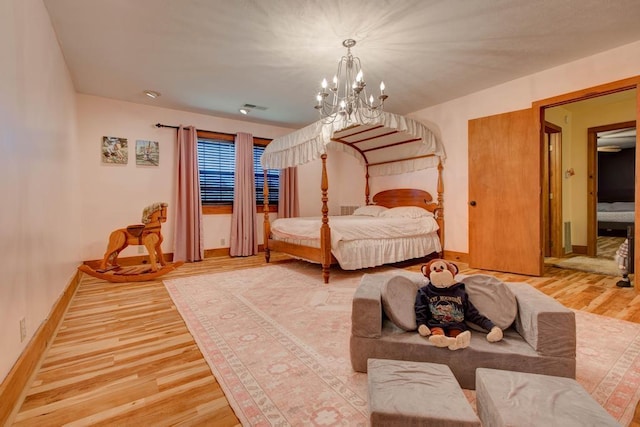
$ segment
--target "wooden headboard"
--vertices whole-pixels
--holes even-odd
[[[420,207],[434,213],[437,217],[440,213],[440,207],[437,202],[434,202],[431,194],[427,191],[416,189],[393,189],[389,190],[385,190],[374,195],[373,200],[373,204],[391,208],[401,206],[415,206]]]
[[[433,213],[437,222],[439,227],[438,233],[443,249],[444,247],[444,224],[443,207],[441,204],[441,196],[439,202],[434,202],[431,194],[427,191],[416,189],[392,189],[381,191],[373,196],[373,204],[383,206],[389,208],[401,206],[416,206],[427,210]]]

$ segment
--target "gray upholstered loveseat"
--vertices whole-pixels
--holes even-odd
[[[515,297],[517,308],[513,325],[504,330],[504,340],[494,343],[488,342],[484,333],[472,331],[471,345],[467,348],[455,351],[436,347],[416,332],[403,330],[391,321],[383,306],[382,293],[393,274],[365,274],[354,295],[352,306],[352,325],[350,341],[350,356],[353,369],[358,372],[366,372],[368,358],[440,363],[448,365],[462,388],[475,389],[475,370],[480,367],[542,374],[575,378],[576,368],[576,347],[575,316],[573,312],[528,284],[522,283],[504,283]],[[394,273],[408,278],[418,287],[424,285],[424,278],[420,273],[402,272]]]

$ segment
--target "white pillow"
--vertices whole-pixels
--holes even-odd
[[[394,218],[411,218],[432,217],[433,213],[422,208],[415,206],[403,206],[401,207],[396,207],[388,209],[380,214],[379,217]]]
[[[371,216],[376,217],[380,215],[380,214],[385,211],[389,209],[383,206],[373,205],[366,205],[357,208],[352,215],[363,216]]]

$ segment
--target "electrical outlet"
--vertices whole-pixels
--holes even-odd
[[[223,247],[224,246],[226,242],[224,238],[223,238],[221,240],[220,238],[220,243]]]
[[[20,319],[20,339],[22,343],[26,338],[27,333],[26,328],[26,323],[25,318],[21,318],[23,319]]]

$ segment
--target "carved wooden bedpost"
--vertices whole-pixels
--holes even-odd
[[[325,284],[329,283],[329,279],[331,260],[331,240],[328,213],[329,212],[328,205],[328,179],[326,165],[327,154],[325,153],[321,155],[322,163],[322,178],[321,182],[322,202],[322,223],[320,231],[320,235],[322,252],[321,256],[322,260],[322,271],[323,279]]]
[[[365,182],[365,206],[369,204],[370,197],[369,199],[370,194],[369,179],[370,178],[369,171],[369,166],[367,163],[366,167]]]
[[[442,257],[444,253],[444,241],[445,233],[444,226],[444,213],[443,196],[444,188],[442,176],[443,167],[441,159],[438,164],[437,194],[438,212],[437,210],[436,220],[440,228],[439,231],[441,244],[442,248],[442,253],[439,255]]]
[[[270,261],[270,250],[268,245],[270,236],[269,206],[268,201],[269,193],[267,175],[267,171],[265,168],[263,172],[264,174],[263,199],[264,227],[264,243],[263,243],[265,254],[265,259],[267,263]]]

